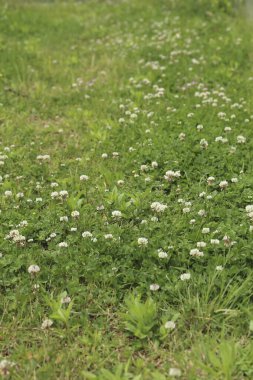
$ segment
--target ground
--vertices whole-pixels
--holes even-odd
[[[11,379],[65,380],[84,379],[109,380],[163,380],[177,378],[184,380],[237,380],[253,378],[253,309],[252,305],[253,197],[253,106],[253,28],[239,4],[228,0],[148,0],[26,1],[1,1],[0,16],[0,190],[1,298],[0,377]]]

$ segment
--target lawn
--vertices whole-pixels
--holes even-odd
[[[253,28],[249,10],[231,0],[111,0],[57,1],[1,0],[0,5],[0,283],[1,290],[0,378],[18,380],[163,380],[179,378],[183,380],[240,380],[253,378],[253,58]]]

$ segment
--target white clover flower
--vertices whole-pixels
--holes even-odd
[[[39,197],[35,199],[35,202],[40,203],[38,202],[42,202],[42,198],[40,197]]]
[[[53,199],[57,199],[59,197],[59,193],[56,191],[52,192],[51,193],[51,198]]]
[[[225,119],[226,117],[226,113],[224,112],[220,112],[219,111],[218,116],[220,119]]]
[[[140,170],[144,172],[144,171],[148,171],[149,168],[148,165],[141,165]]]
[[[61,248],[67,248],[68,247],[68,243],[66,242],[61,242],[57,245]]]
[[[68,191],[64,190],[63,190],[59,192],[59,194],[62,199],[66,199],[68,196]]]
[[[50,155],[46,154],[47,155],[39,155],[36,157],[38,161],[43,162],[50,161]]]
[[[11,197],[12,195],[12,191],[8,190],[7,189],[4,193],[5,197]]]
[[[77,228],[76,227],[73,227],[69,230],[72,232],[76,232],[77,230]]]
[[[116,219],[118,219],[122,217],[122,215],[121,211],[117,210],[113,210],[115,211],[112,211],[112,217]]]
[[[54,238],[58,235],[57,234],[53,232],[53,233],[50,234],[50,238]]]
[[[220,242],[220,240],[218,239],[212,239],[211,238],[210,243],[214,245],[218,245]]]
[[[106,240],[113,239],[113,235],[111,234],[105,234],[104,237]]]
[[[220,182],[219,185],[220,189],[223,190],[227,188],[228,186],[228,182],[225,180],[224,180]]]
[[[118,180],[117,183],[118,186],[123,186],[125,182],[123,181],[125,180]]]
[[[206,193],[207,192],[201,192],[199,195],[200,199],[201,198],[205,197]]]
[[[157,284],[151,284],[150,287],[151,292],[152,291],[156,291],[159,290],[160,286]]]
[[[28,268],[28,273],[31,274],[35,274],[39,272],[40,271],[40,267],[37,265],[30,265]]]
[[[6,359],[2,359],[0,362],[0,375],[4,376],[4,377],[9,375],[10,372],[9,372],[11,368],[15,366],[16,364],[13,362]]]
[[[151,221],[154,222],[158,222],[158,218],[156,216],[152,216],[154,217],[151,217]]]
[[[205,248],[207,244],[205,242],[201,241],[199,242],[197,242],[197,247],[200,248]]]
[[[150,177],[146,177],[145,180],[145,182],[151,182],[151,178]]]
[[[203,125],[200,124],[196,126],[196,128],[199,132],[204,128]]]
[[[98,206],[97,206],[96,210],[98,211],[102,211],[106,208],[102,205]]]
[[[167,181],[171,182],[175,180],[174,179],[181,177],[180,171],[177,171],[169,170],[165,173],[164,177]]]
[[[64,304],[69,304],[71,302],[71,298],[69,296],[65,296],[61,299],[61,303]]]
[[[75,218],[73,219],[78,219],[80,215],[79,211],[76,210],[71,212],[71,217]]]
[[[53,182],[49,185],[53,188],[60,186],[57,184],[59,183],[54,182]]]
[[[154,160],[151,164],[151,167],[155,169],[156,168],[158,167],[158,163],[155,161]]]
[[[117,152],[113,152],[112,154],[113,158],[118,158],[119,157],[119,153]]]
[[[143,219],[142,221],[141,219],[141,224],[147,224],[149,222],[145,219]]]
[[[16,196],[19,200],[20,199],[24,197],[24,193],[22,192],[20,192],[16,194]]]
[[[26,238],[25,236],[19,234],[19,235],[13,237],[13,242],[23,245],[24,245]]]
[[[202,217],[206,216],[206,211],[202,209],[198,211],[198,215]]]
[[[231,244],[231,240],[229,236],[225,235],[222,240],[223,240],[225,246],[230,246]]]
[[[14,242],[22,246],[24,246],[26,239],[26,237],[20,234],[18,230],[11,230],[8,235],[6,235],[5,239],[10,239]]]
[[[253,205],[247,205],[245,208],[247,214],[252,213],[253,211]]]
[[[201,148],[206,149],[207,149],[208,145],[208,143],[206,139],[202,139],[201,138],[200,143]]]
[[[93,236],[93,234],[89,231],[85,231],[82,233],[82,237],[85,238],[92,238]]]
[[[150,207],[151,207],[152,211],[154,211],[158,213],[162,213],[166,210],[168,206],[159,202],[153,202]]]
[[[24,220],[20,222],[18,226],[20,227],[24,227],[28,226],[28,222],[25,220]]]
[[[222,271],[224,269],[223,266],[219,265],[217,266],[216,267],[217,272],[218,271]]]
[[[50,328],[53,324],[53,321],[50,319],[47,318],[42,322],[41,327],[43,330]]]
[[[195,219],[191,219],[189,223],[192,225],[196,223],[196,220]]]
[[[238,178],[232,178],[231,181],[233,183],[238,183]]]
[[[62,216],[61,218],[60,216],[60,221],[63,222],[68,222],[68,216]]]
[[[139,237],[137,241],[138,245],[143,246],[147,246],[148,244],[148,239],[144,237]]]
[[[175,322],[173,321],[167,321],[164,326],[166,330],[167,329],[170,330],[174,330],[176,326]]]
[[[106,153],[104,153],[100,156],[104,159],[107,159],[108,158],[108,154]]]
[[[215,142],[227,143],[228,141],[228,139],[221,136],[219,136],[215,138]]]
[[[205,234],[211,233],[210,232],[210,228],[206,227],[202,229],[202,233]]]
[[[186,136],[186,134],[182,132],[181,132],[178,137],[179,137],[180,142],[181,141],[184,141]]]
[[[244,136],[240,135],[238,136],[237,137],[237,143],[240,144],[244,144],[246,142],[246,138]]]
[[[168,256],[167,252],[163,251],[165,250],[159,249],[157,250],[158,254],[158,257],[162,259],[165,258],[169,257]]]
[[[86,175],[81,175],[80,177],[80,181],[88,181],[89,179],[90,178]]]
[[[180,369],[176,368],[170,368],[169,372],[169,376],[174,377],[180,377],[181,375],[182,374]]]
[[[190,255],[192,256],[199,257],[203,257],[204,255],[204,253],[197,248],[192,249],[190,251]]]
[[[207,178],[207,183],[209,186],[213,184],[215,180],[215,177],[211,176]]]
[[[180,275],[180,279],[183,281],[185,281],[190,280],[191,276],[191,274],[189,273],[184,273]]]
[[[190,212],[191,211],[190,207],[186,207],[182,209],[182,212],[185,214]]]
[[[17,230],[11,230],[7,236],[6,235],[6,239],[11,239],[15,238],[15,237],[20,235],[19,231]]]

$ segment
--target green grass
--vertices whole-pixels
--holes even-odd
[[[178,374],[184,380],[240,380],[253,378],[253,322],[252,287],[253,218],[247,206],[253,204],[253,86],[253,28],[241,9],[229,1],[177,0],[149,0],[25,1],[1,1],[0,12],[0,226],[0,280],[1,294],[0,377],[12,379],[64,380],[83,379],[110,380],[167,380]],[[170,182],[164,176],[169,170],[181,173]],[[31,265],[38,265],[39,272],[30,274]],[[79,180],[82,175],[89,176],[87,181]]]

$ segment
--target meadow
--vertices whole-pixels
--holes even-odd
[[[228,0],[119,0],[49,1],[0,1],[0,283],[1,292],[0,378],[18,380],[168,380],[234,380],[253,379],[253,275],[253,34],[253,27],[242,4]]]

